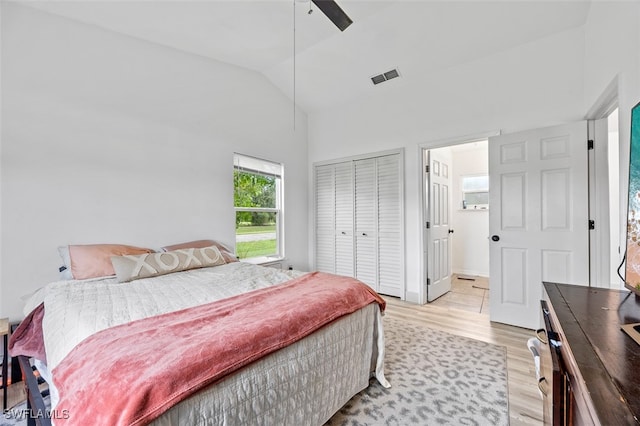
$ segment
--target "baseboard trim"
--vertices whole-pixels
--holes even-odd
[[[411,303],[418,304],[420,303],[420,300],[419,293],[415,292],[411,292],[407,291],[406,294],[406,301]]]
[[[489,278],[488,274],[487,274],[472,270],[455,270],[451,272],[453,273],[451,274],[465,275],[472,276],[476,276],[484,278]]]

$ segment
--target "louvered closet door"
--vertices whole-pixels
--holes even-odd
[[[355,191],[355,232],[356,256],[355,267],[356,277],[376,290],[378,289],[377,272],[377,194],[376,164],[376,159],[367,159],[354,161]]]
[[[316,270],[356,277],[380,293],[400,297],[404,295],[404,262],[402,196],[401,154],[392,154],[383,156],[316,166],[315,172],[316,234]]]
[[[378,252],[378,291],[383,294],[401,297],[403,288],[404,272],[402,237],[402,224],[400,168],[400,154],[377,158],[377,174]]]
[[[315,267],[318,271],[334,273],[335,269],[335,174],[333,165],[327,165],[325,166],[317,166],[315,170],[316,222],[316,245],[315,250],[316,262]]]
[[[335,273],[339,275],[349,276],[354,277],[354,242],[353,238],[354,224],[354,196],[353,171],[352,162],[347,162],[336,164],[334,169],[335,177]]]

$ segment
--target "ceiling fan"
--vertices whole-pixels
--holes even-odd
[[[349,17],[335,1],[331,0],[310,0],[341,30],[342,32],[354,22],[349,18]]]

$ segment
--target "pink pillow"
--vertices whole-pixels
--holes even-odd
[[[171,245],[169,246],[165,246],[161,248],[164,252],[174,250],[192,248],[198,248],[196,249],[204,248],[212,246],[216,246],[221,253],[226,263],[237,262],[238,258],[225,246],[217,241],[211,240],[198,240],[194,241]]]
[[[71,266],[71,271],[74,279],[78,280],[83,279],[115,275],[110,256],[137,255],[155,252],[151,249],[124,245],[112,244],[95,244],[93,245],[69,245],[69,250]]]

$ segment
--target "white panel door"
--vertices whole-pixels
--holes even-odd
[[[534,329],[540,325],[539,302],[542,296],[542,281],[588,285],[589,275],[588,193],[587,186],[587,122],[580,122],[564,125],[492,137],[489,141],[490,198],[490,316],[493,321]]]
[[[404,277],[404,271],[402,230],[402,186],[400,172],[400,154],[395,154],[377,158],[376,163],[377,168],[378,206],[378,222],[377,226],[378,244],[378,292],[387,295],[402,297]]]
[[[429,227],[427,231],[426,245],[427,253],[427,276],[428,280],[427,291],[427,300],[430,302],[450,291],[451,287],[451,220],[451,184],[452,180],[451,171],[451,154],[448,148],[430,150],[426,153],[429,170],[426,174],[427,199],[430,201],[427,207],[429,222]]]
[[[355,198],[355,237],[356,251],[355,274],[356,278],[365,283],[374,289],[378,290],[377,270],[378,266],[377,251],[377,218],[378,214],[377,197],[376,160],[372,159],[358,160],[354,162]]]

